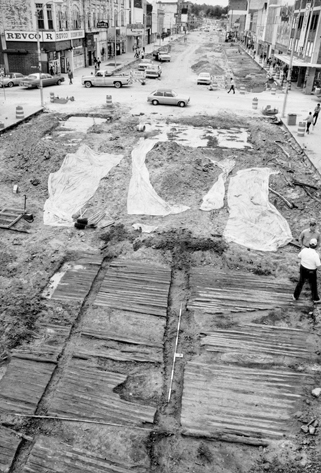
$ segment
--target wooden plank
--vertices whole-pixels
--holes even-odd
[[[291,414],[301,400],[304,388],[313,383],[313,377],[304,373],[299,373],[288,370],[257,369],[241,367],[239,365],[207,364],[197,360],[187,363],[185,370],[181,420],[185,435],[193,435],[198,432],[205,437],[218,437],[222,434],[243,437],[259,438],[265,442],[280,438],[284,435],[290,435],[290,426]]]
[[[9,365],[5,374],[0,382],[0,413],[20,412],[33,414],[34,413],[55,368],[56,364],[20,359],[13,357]]]
[[[101,450],[97,447],[85,449],[72,445],[61,442],[53,438],[49,438],[41,435],[37,440],[33,447],[22,473],[42,473],[46,472],[65,473],[128,473],[134,471],[138,471],[141,473],[147,473],[147,466],[139,461],[129,463],[114,455],[105,446]]]
[[[114,388],[126,380],[126,376],[118,373],[99,370],[81,361],[71,360],[71,361],[58,385],[56,392],[49,410],[49,415],[54,415],[75,417],[111,421],[116,421],[119,423],[133,423],[138,424],[146,422],[153,423],[156,409],[149,406],[133,403],[123,400],[114,392]]]
[[[7,429],[3,427],[0,427],[0,471],[3,473],[8,473],[12,464],[14,458],[21,441],[21,438],[14,434],[13,431]]]

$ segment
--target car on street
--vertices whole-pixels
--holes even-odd
[[[203,72],[199,74],[197,78],[197,84],[201,84],[210,85],[212,81],[212,78],[210,73],[206,72]]]
[[[161,67],[156,65],[153,65],[145,69],[145,77],[148,78],[160,78],[162,73],[162,71]]]
[[[11,87],[20,85],[21,80],[26,76],[22,75],[24,74],[18,73],[13,72],[1,77],[0,78],[0,87]]]
[[[152,64],[152,60],[150,59],[142,59],[138,66],[138,71],[145,71],[146,69],[147,68],[151,66]]]
[[[158,56],[158,60],[161,62],[170,62],[171,60],[171,55],[168,53],[160,53]]]
[[[21,87],[30,88],[35,88],[40,87],[40,73],[34,73],[27,76],[26,76],[21,80],[20,85]],[[42,85],[44,87],[54,85],[59,85],[64,81],[64,77],[63,76],[55,75],[53,76],[49,74],[43,73],[41,73]]]
[[[190,101],[190,97],[185,95],[179,94],[171,89],[157,89],[148,96],[147,101],[152,103],[154,105],[176,105],[181,107],[185,107]]]
[[[132,77],[128,74],[110,71],[104,70],[98,70],[95,75],[91,74],[91,75],[82,76],[81,81],[82,85],[84,85],[87,89],[93,86],[100,87],[111,87],[120,88],[123,86],[131,85],[132,81]]]

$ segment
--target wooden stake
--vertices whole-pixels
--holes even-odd
[[[282,200],[283,200],[290,209],[294,209],[292,208],[294,207],[292,203],[288,201],[288,200],[276,191],[274,190],[270,187],[269,186],[269,190],[276,195]]]

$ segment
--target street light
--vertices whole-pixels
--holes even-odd
[[[39,11],[41,10],[37,10],[36,14],[35,14],[37,18],[36,23],[36,27],[37,47],[38,61],[39,79],[39,83],[41,102],[41,107],[44,108],[43,88],[42,75],[41,51],[40,42],[40,35],[38,19],[39,19]],[[51,0],[42,4],[42,10],[44,13],[44,8],[47,4],[51,3],[52,4],[63,4],[62,0]]]

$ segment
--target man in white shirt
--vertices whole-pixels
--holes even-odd
[[[315,238],[311,238],[309,245],[309,248],[303,248],[298,256],[300,259],[300,276],[299,281],[292,296],[294,300],[298,300],[305,281],[308,280],[311,288],[312,298],[314,303],[320,303],[317,286],[317,270],[321,265],[320,259],[318,254],[315,249],[317,246],[317,241]]]

